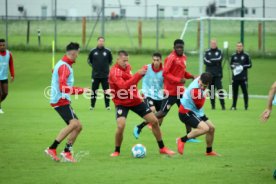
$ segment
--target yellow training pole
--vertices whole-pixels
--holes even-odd
[[[55,42],[53,39],[52,44],[52,71],[54,69],[55,61]]]

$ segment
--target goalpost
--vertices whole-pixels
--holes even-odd
[[[182,32],[180,36],[180,39],[184,39],[185,34],[187,31],[189,24],[193,22],[199,22],[199,46],[198,50],[199,54],[199,73],[203,73],[203,62],[204,52],[207,47],[205,49],[205,26],[204,24],[207,20],[208,26],[208,34],[209,40],[207,41],[210,41],[211,33],[210,34],[211,29],[210,27],[211,22],[216,22],[221,21],[221,27],[223,27],[225,23],[231,21],[235,23],[235,25],[231,27],[231,24],[229,29],[237,29],[237,22],[239,26],[241,21],[247,21],[251,22],[262,23],[263,28],[262,26],[261,29],[259,24],[259,29],[257,25],[255,31],[255,27],[251,29],[254,29],[254,34],[259,31],[259,35],[261,31],[262,33],[261,38],[263,53],[264,51],[265,45],[264,38],[265,28],[264,23],[267,22],[272,22],[276,23],[276,18],[254,18],[228,17],[199,17],[201,18],[192,19],[188,20],[183,28]],[[273,30],[270,29],[267,30],[271,32],[272,36],[274,36],[273,33],[276,34],[275,30],[274,32],[274,27],[276,29],[276,26],[273,25]],[[236,42],[240,40],[240,38],[237,34],[236,38]],[[227,42],[226,44],[225,42],[225,47],[228,46]],[[256,35],[250,36],[255,38],[255,36]],[[259,41],[260,43],[260,39],[259,37]],[[255,39],[258,39],[258,35],[257,38]],[[206,44],[209,45],[209,43]],[[276,35],[275,38],[276,40]]]

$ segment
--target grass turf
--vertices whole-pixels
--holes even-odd
[[[121,156],[117,158],[110,158],[109,154],[114,150],[114,133],[116,128],[114,106],[110,112],[104,109],[103,100],[98,100],[95,112],[88,111],[89,101],[81,96],[77,100],[73,100],[72,105],[82,123],[84,128],[74,147],[75,152],[78,156],[79,162],[75,164],[65,163],[55,163],[44,155],[43,151],[53,140],[59,131],[65,124],[54,110],[50,106],[43,93],[44,88],[50,84],[51,71],[50,64],[51,57],[50,53],[14,52],[16,75],[15,83],[10,84],[10,93],[6,101],[2,104],[5,114],[0,116],[0,137],[2,149],[0,153],[0,183],[138,183],[142,182],[149,183],[223,183],[274,183],[272,176],[275,166],[275,131],[276,127],[274,112],[267,125],[259,123],[258,118],[266,104],[266,100],[258,99],[250,99],[249,111],[243,111],[242,99],[238,99],[238,111],[221,111],[218,106],[216,111],[210,110],[210,105],[208,100],[205,107],[207,116],[216,124],[216,134],[214,149],[224,156],[221,157],[204,157],[205,146],[204,142],[198,144],[187,143],[184,156],[177,155],[172,157],[159,155],[156,142],[150,131],[146,127],[138,141],[133,138],[132,131],[134,125],[141,122],[141,118],[131,112],[128,116]],[[275,64],[270,60],[255,60],[250,75],[250,93],[259,94],[266,94],[275,74]],[[185,129],[177,117],[177,108],[173,107],[161,127],[166,145],[176,151],[175,137],[184,135]],[[74,66],[76,86],[90,86],[90,69],[86,63],[86,55],[81,53],[78,63]],[[147,156],[143,159],[135,159],[131,157],[131,147],[136,143],[143,143],[147,149]],[[149,61],[150,57],[146,56],[129,56],[135,72],[141,66]],[[190,70],[197,71],[196,63],[197,58],[191,58]],[[232,101],[227,99],[226,104],[228,110]],[[259,69],[267,71],[262,75],[258,74]],[[64,144],[63,142],[57,150],[62,151]],[[204,137],[198,138],[204,141]],[[58,53],[57,57],[63,55]]]

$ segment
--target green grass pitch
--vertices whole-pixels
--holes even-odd
[[[44,88],[50,85],[51,71],[51,53],[33,52],[14,52],[15,67],[16,75],[15,82],[9,84],[10,88],[8,99],[1,105],[6,114],[0,115],[0,139],[1,143],[0,160],[0,183],[18,184],[31,183],[84,183],[129,184],[142,183],[153,184],[158,183],[162,184],[175,183],[220,183],[275,183],[272,174],[276,167],[276,123],[276,117],[274,112],[267,124],[261,124],[258,119],[266,104],[266,99],[250,99],[249,111],[243,111],[243,101],[240,97],[238,104],[238,110],[234,112],[229,110],[232,100],[226,100],[227,110],[221,111],[218,103],[215,111],[210,110],[210,105],[208,100],[205,109],[207,116],[212,120],[216,127],[214,149],[223,157],[208,157],[204,155],[206,143],[202,142],[197,144],[187,143],[183,157],[177,154],[172,157],[163,156],[158,153],[158,147],[154,138],[149,129],[145,128],[139,140],[135,140],[132,134],[133,126],[141,122],[141,118],[131,112],[128,116],[121,156],[117,158],[112,158],[108,155],[114,150],[114,135],[116,127],[114,107],[112,102],[112,111],[104,110],[103,100],[98,100],[95,111],[89,111],[89,101],[82,96],[72,102],[72,105],[83,125],[83,130],[74,146],[74,151],[79,157],[79,163],[56,163],[45,156],[43,151],[53,140],[59,131],[65,124],[54,110],[49,106],[49,100],[45,98],[43,92]],[[275,71],[276,63],[271,60],[253,59],[253,67],[249,73],[249,94],[266,95],[269,87],[275,79]],[[177,113],[177,107],[172,108],[161,127],[165,144],[172,149],[176,151],[175,139],[185,133],[184,125],[180,123]],[[90,68],[86,62],[87,54],[81,53],[76,65],[74,65],[75,81],[76,86],[90,86]],[[143,143],[147,149],[147,156],[143,159],[135,159],[131,157],[131,147],[137,143]],[[130,62],[133,66],[133,72],[150,61],[151,57],[134,55],[130,57]],[[198,71],[197,57],[189,57],[188,64],[188,69],[194,73]],[[225,70],[224,87],[228,84],[229,80],[226,67]],[[65,143],[63,141],[57,151],[62,151]],[[60,58],[63,54],[58,52],[56,59]],[[198,138],[204,142],[204,137]]]

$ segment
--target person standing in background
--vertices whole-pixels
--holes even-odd
[[[105,41],[104,37],[100,36],[97,40],[97,47],[91,50],[88,59],[88,63],[92,68],[92,86],[91,103],[90,110],[94,110],[96,102],[98,89],[99,89],[99,85],[101,84],[104,91],[105,107],[108,110],[110,110],[110,101],[109,96],[106,92],[107,89],[109,89],[108,77],[109,73],[109,68],[112,63],[112,54],[110,50],[104,47]]]
[[[222,52],[217,46],[217,41],[214,39],[213,38],[210,42],[210,47],[212,47],[205,52],[204,63],[206,66],[206,72],[208,72],[212,74],[212,81],[210,85],[209,84],[209,89],[211,92],[210,98],[211,104],[212,109],[215,109],[215,88],[217,89],[221,106],[222,110],[225,110],[225,107],[224,94],[222,90],[222,81],[223,73],[222,66],[223,56]]]
[[[252,67],[252,64],[250,56],[246,53],[244,52],[243,48],[243,44],[239,41],[236,46],[236,53],[234,53],[231,57],[230,65],[233,73],[232,78],[233,101],[232,105],[231,110],[236,110],[237,101],[238,97],[238,90],[240,85],[243,93],[244,101],[244,107],[246,111],[248,108],[248,89],[247,91],[248,85],[248,77],[247,70]]]

